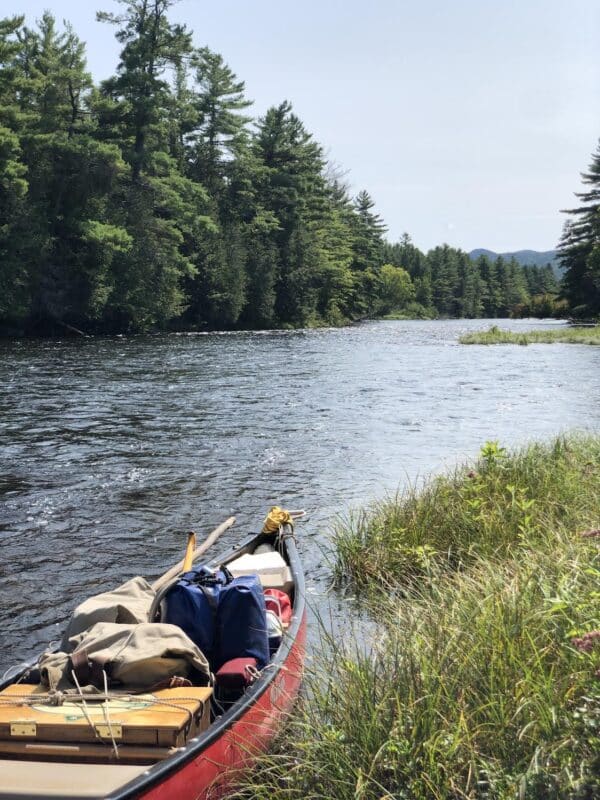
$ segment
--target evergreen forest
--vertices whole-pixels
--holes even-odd
[[[600,204],[600,153],[585,180],[592,184],[562,241],[561,256],[566,273],[563,299],[552,267],[522,267],[513,259],[469,258],[465,252],[443,245],[423,254],[406,234],[398,244],[386,241],[386,227],[367,190],[352,196],[342,177],[286,100],[253,119],[244,83],[218,53],[194,44],[191,30],[168,19],[173,0],[120,0],[121,14],[97,13],[98,22],[112,27],[122,50],[113,76],[96,85],[86,67],[85,45],[67,22],[60,26],[49,11],[31,28],[23,17],[0,18],[0,329],[4,334],[81,332],[90,333],[341,325],[360,318],[398,314],[410,317],[491,317],[566,314],[576,306],[582,315],[598,312],[600,292],[599,208]]]

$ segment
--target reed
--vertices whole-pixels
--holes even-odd
[[[493,325],[488,331],[465,334],[458,339],[461,344],[479,344],[483,345],[504,344],[513,344],[526,345],[536,343],[567,343],[593,345],[600,345],[600,325],[591,327],[573,327],[531,331],[520,333],[503,330]]]
[[[477,562],[469,572],[424,583],[418,595],[397,602],[393,609],[384,602],[378,610],[380,640],[368,653],[329,640],[308,677],[309,701],[294,715],[276,754],[265,757],[253,778],[252,798],[359,798],[363,800],[413,800],[461,798],[542,800],[597,797],[600,788],[600,689],[596,677],[600,652],[580,650],[573,642],[600,626],[598,607],[600,564],[596,545],[566,537],[553,537],[543,552],[529,553],[521,560]]]
[[[356,638],[335,636],[323,625],[323,641],[308,672],[306,700],[295,712],[275,752],[263,757],[241,795],[262,800],[330,798],[365,800],[584,800],[600,797],[600,605],[600,440],[591,436],[560,438],[548,446],[534,445],[510,455],[496,445],[486,444],[476,468],[433,481],[419,494],[413,491],[361,516],[361,547],[368,548],[372,536],[388,536],[384,521],[394,529],[387,546],[413,549],[408,557],[395,556],[385,572],[387,587],[382,589],[380,553],[373,559],[368,577],[345,567],[340,574],[354,586],[365,588],[375,628],[370,646],[365,646],[363,627]],[[483,498],[485,513],[474,523],[472,499]],[[421,533],[406,540],[411,520]],[[338,529],[337,543],[346,541],[349,529]]]

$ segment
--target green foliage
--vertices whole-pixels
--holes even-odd
[[[168,117],[171,93],[165,73],[191,51],[191,35],[183,26],[170,24],[166,15],[175,0],[117,0],[124,8],[123,14],[119,15],[98,11],[97,20],[119,27],[115,38],[123,45],[117,75],[103,83],[102,90],[105,96],[113,102],[112,115],[126,160],[130,163],[133,181],[138,181],[147,168],[153,152],[164,150],[168,137]]]
[[[212,194],[220,195],[224,189],[223,182],[232,159],[246,146],[246,124],[251,120],[240,112],[252,105],[244,96],[244,81],[239,81],[220,55],[205,47],[194,54],[193,63],[196,70],[196,87],[192,103],[197,116],[194,128],[187,137],[190,143],[189,168],[194,178],[205,185]]]
[[[530,297],[528,302],[517,304],[513,310],[513,316],[516,318],[527,318],[531,317],[542,318],[563,318],[571,315],[571,310],[566,299],[559,299],[557,294],[535,294]]]
[[[402,310],[390,313],[384,316],[384,319],[402,319],[406,320],[411,319],[437,319],[437,312],[431,306],[427,307],[417,302],[409,302]]]
[[[16,246],[20,236],[18,221],[24,213],[25,207],[24,201],[28,188],[26,177],[27,170],[21,159],[21,151],[18,136],[5,127],[0,127],[0,310],[0,319],[12,320],[17,319],[26,312],[28,297],[26,288],[27,274],[23,264],[16,254]]]
[[[194,50],[189,30],[168,20],[173,0],[119,0],[120,13],[99,12],[98,19],[114,26],[122,49],[116,73],[96,88],[86,70],[84,47],[68,24],[61,31],[50,13],[44,14],[36,30],[25,27],[23,18],[0,20],[0,251],[0,326],[50,333],[73,325],[86,331],[136,331],[171,327],[260,327],[338,324],[378,311],[383,226],[366,192],[353,203],[335,178],[329,178],[322,150],[286,101],[268,110],[251,131],[243,85],[220,55],[206,47]]]
[[[588,171],[582,174],[582,181],[589,187],[587,191],[575,194],[582,201],[578,208],[566,211],[572,218],[565,226],[559,250],[559,257],[565,270],[563,286],[564,294],[572,308],[579,308],[578,317],[596,317],[600,315],[600,144],[599,144]]]
[[[396,267],[390,264],[384,264],[381,268],[379,274],[379,300],[380,312],[388,315],[391,311],[401,309],[414,300],[414,288],[410,276],[406,270],[400,267]]]
[[[565,302],[555,299],[558,288],[551,266],[538,267],[534,266],[521,267],[515,259],[507,261],[500,256],[493,262],[485,254],[472,261],[464,252],[445,245],[433,249],[425,255],[412,244],[409,235],[405,234],[399,243],[385,246],[384,253],[389,263],[407,270],[413,283],[416,301],[427,310],[425,316],[432,319],[438,316],[450,317],[479,318],[483,317],[566,316]],[[420,309],[414,309],[417,316],[424,316]],[[541,292],[555,295],[537,295]]]

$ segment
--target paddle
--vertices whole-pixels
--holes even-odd
[[[196,534],[192,531],[188,533],[188,539],[187,546],[182,568],[183,573],[190,571],[192,567],[193,563],[193,555],[196,548]]]
[[[199,547],[195,548],[195,533],[188,534],[188,540],[185,558],[183,562],[175,565],[153,583],[152,588],[157,592],[179,575],[182,572],[188,571],[196,560],[201,556],[215,543],[222,533],[233,525],[235,521],[236,517],[230,517],[213,530]]]

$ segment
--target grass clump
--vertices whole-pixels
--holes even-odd
[[[458,468],[453,475],[437,477],[419,491],[414,486],[397,496],[380,502],[368,509],[353,513],[336,525],[333,533],[334,575],[338,584],[366,590],[380,582],[391,585],[402,585],[431,574],[438,568],[462,569],[477,557],[502,557],[533,545],[550,531],[580,530],[592,526],[597,519],[600,491],[600,439],[592,436],[559,437],[549,444],[533,444],[511,455],[494,441],[485,444],[475,465]]]
[[[336,532],[338,579],[366,591],[376,629],[371,647],[328,634],[308,672],[306,700],[295,711],[275,752],[262,758],[242,796],[259,800],[517,800],[591,800],[600,794],[600,441],[593,436],[560,438],[546,446],[536,444],[510,455],[495,443],[487,443],[476,466],[433,481],[420,493],[412,491],[356,517]]]
[[[594,676],[600,665],[600,648],[577,649],[577,635],[600,628],[599,607],[600,558],[595,544],[563,536],[548,541],[542,552],[529,553],[520,560],[477,562],[470,571],[425,582],[414,596],[377,607],[380,640],[367,654],[330,640],[308,680],[310,700],[294,714],[277,753],[266,757],[255,774],[250,796],[254,798],[396,800],[464,799],[483,800],[576,800],[597,797],[600,787],[600,685]]]
[[[600,345],[600,325],[596,326],[579,328],[563,328],[533,331],[518,333],[500,329],[496,326],[492,326],[488,331],[465,334],[458,339],[461,344],[480,344],[484,345],[501,344],[513,344],[526,345],[534,343],[567,343],[593,345]]]

